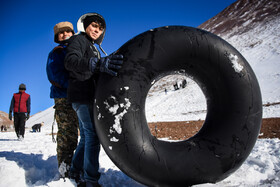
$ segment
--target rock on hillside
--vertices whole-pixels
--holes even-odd
[[[6,112],[0,111],[0,126],[4,125],[5,126],[10,128],[13,124],[13,121],[9,120],[8,114]]]

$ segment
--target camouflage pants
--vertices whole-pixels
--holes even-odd
[[[68,103],[66,98],[56,98],[54,99],[55,103],[55,118],[58,126],[57,139],[57,155],[59,171],[62,176],[63,177],[67,177],[66,175],[70,168],[73,155],[75,148],[76,150],[78,139],[78,119],[76,113],[73,109],[70,103]]]

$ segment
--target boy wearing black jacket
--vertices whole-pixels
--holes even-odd
[[[94,44],[98,44],[102,51],[101,44],[104,38],[106,27],[105,21],[103,17],[96,13],[90,13],[82,16],[80,19],[83,24],[85,31],[74,37],[67,49],[67,53],[64,61],[65,67],[69,72],[70,78],[67,93],[68,101],[72,103],[72,107],[76,112],[79,120],[80,136],[80,140],[72,161],[70,172],[73,178],[75,178],[79,186],[80,181],[79,177],[82,173],[87,187],[91,187],[100,186],[98,182],[100,177],[99,168],[99,161],[100,143],[95,129],[93,117],[93,103],[95,86],[95,82],[98,76],[99,72],[104,72],[113,76],[117,76],[116,70],[121,68],[122,60],[123,59],[122,55],[112,55],[101,58],[100,52],[99,52]]]

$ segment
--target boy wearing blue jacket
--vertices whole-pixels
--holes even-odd
[[[77,146],[78,138],[78,119],[76,113],[73,109],[70,103],[68,103],[67,98],[68,79],[69,79],[68,71],[64,68],[64,60],[66,52],[66,48],[68,44],[68,40],[74,33],[73,25],[69,22],[60,22],[54,26],[54,41],[59,44],[59,45],[52,50],[49,54],[46,67],[47,73],[48,78],[51,84],[50,98],[54,98],[55,106],[55,119],[57,123],[58,127],[57,138],[57,151],[58,167],[61,178],[69,177],[69,172],[73,155],[73,153]]]

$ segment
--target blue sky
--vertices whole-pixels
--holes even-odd
[[[49,52],[57,45],[54,41],[53,28],[56,23],[63,21],[68,21],[72,22],[76,31],[76,23],[79,17],[84,14],[90,12],[96,12],[100,14],[105,18],[107,25],[107,31],[102,46],[108,54],[114,52],[130,39],[141,33],[153,28],[170,25],[180,25],[196,27],[216,15],[237,0],[198,0],[194,1],[188,0],[175,0],[171,1],[161,0],[143,0],[139,1],[125,0],[114,1],[104,0],[100,1],[92,0],[69,1],[45,0],[10,0],[1,2],[0,13],[0,23],[1,27],[0,34],[1,38],[0,53],[0,82],[1,87],[0,96],[1,100],[0,105],[0,111],[9,112],[9,108],[13,93],[18,92],[18,86],[22,83],[26,84],[27,88],[26,92],[31,95],[31,114],[35,114],[48,108],[53,105],[53,99],[49,98],[50,88],[50,84],[47,78],[46,71],[46,63]]]

